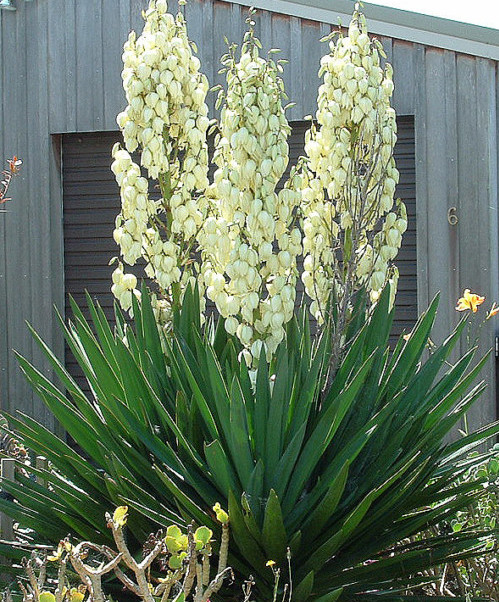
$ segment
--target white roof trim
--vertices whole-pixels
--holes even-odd
[[[445,19],[372,4],[364,3],[363,10],[368,20],[369,32],[435,47],[442,48],[499,61],[499,30]],[[354,5],[351,0],[224,0],[232,3],[292,16],[335,25],[341,20],[342,25],[348,25]]]

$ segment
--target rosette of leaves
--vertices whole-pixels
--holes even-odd
[[[198,292],[188,290],[182,309],[174,316],[173,333],[168,339],[158,330],[147,290],[143,288],[140,305],[134,298],[134,324],[128,327],[117,309],[118,328],[113,332],[101,309],[89,300],[91,324],[74,304],[74,321],[61,324],[69,345],[86,376],[92,394],[86,395],[38,335],[33,334],[61,381],[58,387],[22,356],[19,362],[29,381],[82,451],[77,451],[26,414],[11,420],[27,447],[49,459],[49,469],[35,472],[47,486],[20,476],[15,483],[2,483],[16,501],[0,500],[0,509],[36,531],[41,541],[57,542],[69,532],[92,541],[105,543],[111,539],[101,517],[111,505],[128,504],[130,537],[142,540],[154,527],[175,524],[182,528],[192,519],[216,533],[220,530],[211,508],[218,501],[229,511],[232,539],[229,563],[243,578],[254,575],[261,600],[272,595],[273,577],[266,564],[269,559],[284,568],[288,546],[291,552],[294,601],[369,598],[367,591],[390,597],[420,582],[416,574],[433,565],[482,553],[491,530],[472,528],[402,544],[397,544],[453,515],[482,493],[481,479],[456,484],[457,479],[483,458],[467,458],[466,454],[499,431],[497,422],[448,444],[447,435],[476,400],[485,385],[474,382],[485,359],[473,365],[474,349],[451,366],[445,364],[463,329],[464,322],[424,361],[423,357],[437,308],[437,298],[420,318],[408,339],[401,338],[392,352],[387,345],[393,314],[389,309],[389,290],[385,291],[366,320],[364,295],[359,294],[347,334],[352,341],[328,387],[330,344],[327,328],[317,340],[310,336],[306,315],[289,323],[286,338],[269,365],[263,354],[253,374],[237,357],[241,349],[237,339],[212,322],[200,327]]]

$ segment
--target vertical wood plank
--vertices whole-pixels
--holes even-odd
[[[94,93],[99,97],[99,92],[93,88],[100,83],[94,81],[94,67],[93,63],[94,53],[94,34],[93,30],[94,20],[94,0],[87,2],[75,2],[76,13],[76,119],[77,131],[92,131],[94,127],[96,104],[94,100]]]
[[[48,8],[46,3],[27,4],[26,11],[27,31],[39,31],[37,36],[27,35],[28,66],[28,82],[38,82],[39,94],[28,94],[27,103],[27,114],[28,132],[38,132],[37,136],[30,136],[28,142],[29,159],[26,167],[28,171],[29,237],[31,241],[39,241],[46,245],[46,252],[30,253],[29,277],[31,289],[31,311],[29,321],[42,337],[52,344],[54,331],[54,321],[53,306],[56,301],[54,294],[57,288],[55,285],[59,277],[59,285],[63,286],[59,271],[53,272],[53,240],[57,234],[52,228],[53,218],[56,213],[51,207],[49,168],[50,146],[50,125],[49,98],[47,87],[49,80],[49,32],[46,25],[49,19]],[[51,366],[36,345],[32,343],[32,357],[41,371],[49,378],[52,374]],[[47,426],[54,426],[52,414],[44,404],[37,407],[36,417]],[[64,116],[64,95],[61,95],[57,102]],[[27,331],[24,336],[31,338]],[[40,134],[47,131],[46,135]]]
[[[228,48],[225,39],[226,37],[230,42],[235,41],[239,46],[242,40],[230,40],[227,30],[227,24],[230,20],[231,16],[231,6],[225,3],[217,2],[213,7],[213,11],[208,13],[211,15],[212,23],[207,25],[203,32],[203,44],[210,44],[210,50],[207,54],[206,60],[201,67],[204,71],[212,85],[221,85],[226,87],[226,75],[218,73],[222,67],[220,60],[223,55],[227,52]],[[213,38],[211,43],[206,40],[210,34]]]
[[[68,120],[67,107],[64,101],[68,93],[67,89],[68,79],[68,66],[65,59],[70,58],[65,51],[66,24],[65,4],[64,0],[54,0],[47,4],[48,16],[46,23],[32,23],[40,26],[39,35],[43,36],[48,28],[48,58],[48,64],[52,67],[48,70],[44,68],[37,78],[42,83],[42,74],[47,75],[47,82],[49,101],[48,105],[50,114],[49,118],[51,131],[56,132],[64,131]],[[34,43],[34,40],[28,40],[28,43]]]
[[[426,145],[426,175],[428,190],[427,211],[429,216],[428,223],[428,254],[432,259],[428,276],[429,294],[431,298],[439,291],[441,295],[438,317],[433,335],[435,342],[440,342],[447,337],[451,327],[451,311],[454,312],[454,301],[449,298],[449,230],[450,226],[447,217],[448,208],[446,170],[447,157],[446,152],[446,136],[443,130],[439,136],[430,134],[439,129],[445,121],[445,103],[441,102],[445,95],[444,56],[442,51],[435,49],[426,49],[426,102],[427,116],[426,125],[428,134]]]
[[[129,0],[130,4],[130,18],[129,29],[135,30],[139,36],[144,26],[144,22],[142,16],[142,12],[147,9],[149,2],[148,0]]]
[[[205,66],[205,50],[203,41],[202,26],[203,19],[202,18],[202,2],[199,0],[191,0],[185,7],[185,14],[189,37],[196,44],[198,51],[198,57],[201,62],[201,69],[206,75]],[[213,85],[213,82],[209,81],[210,85]]]
[[[302,68],[302,76],[303,84],[301,101],[298,108],[299,110],[297,118],[302,120],[305,115],[315,115],[317,108],[317,95],[318,87],[321,83],[318,74],[321,56],[328,51],[327,45],[320,42],[322,35],[322,29],[317,23],[309,21],[303,21],[301,30],[302,32],[302,56],[301,60]]]
[[[8,311],[6,287],[6,263],[7,257],[5,243],[5,222],[4,215],[0,213],[0,323],[4,325],[8,323]],[[7,338],[7,334],[8,328],[0,328],[0,411],[8,411],[8,364],[9,358]],[[6,113],[7,101],[6,80],[4,72],[4,61],[0,66],[0,128],[3,133],[6,129],[6,121],[7,117]],[[7,27],[6,22],[6,12],[0,10],[0,56],[6,56],[6,49],[4,41],[5,32]],[[0,136],[0,161],[3,168],[4,161],[8,153],[5,143],[4,136]]]
[[[290,84],[287,90],[290,101],[297,104],[287,112],[289,121],[302,119],[304,115],[303,110],[303,86],[302,41],[302,32],[301,19],[294,17],[290,17],[290,41],[289,64],[287,68],[289,72],[289,78]]]
[[[104,56],[109,53],[104,44],[103,26],[102,19],[102,5],[106,0],[87,0],[87,4],[93,4],[93,12],[91,25],[92,51],[91,57],[92,63],[92,77],[93,87],[92,91],[93,105],[93,117],[92,128],[96,131],[101,131],[104,126],[104,91],[103,68]],[[112,35],[116,37],[115,27]]]
[[[386,55],[386,60],[384,57],[380,57],[381,59],[381,66],[383,67],[387,62],[393,65],[393,38],[386,36],[378,36],[378,40],[379,39],[383,47],[384,52]]]
[[[122,34],[126,37],[131,30],[131,13],[130,0],[119,0],[119,11],[117,21],[119,25],[119,29]]]
[[[455,52],[444,51],[445,113],[446,160],[447,206],[448,210],[458,206],[459,189],[458,184],[458,133],[457,122],[456,57]],[[459,274],[460,270],[459,257],[460,250],[459,245],[459,221],[456,225],[449,224],[449,264],[448,268],[449,276],[449,295],[450,301],[458,299],[460,295],[460,281]],[[457,361],[459,354],[459,349],[457,346],[451,358]],[[453,322],[448,326],[452,327],[457,321],[458,317],[454,312]]]
[[[394,71],[394,89],[393,104],[398,115],[413,115],[415,111],[414,93],[415,79],[415,67],[414,63],[415,57],[415,51],[414,44],[397,40],[393,42],[392,63]]]
[[[430,293],[428,283],[429,274],[428,255],[428,188],[426,176],[427,158],[426,144],[427,140],[427,128],[425,60],[425,47],[418,44],[415,48],[415,98],[415,141],[416,163],[416,183],[417,249],[418,283],[418,308],[420,312],[428,306]]]
[[[480,221],[480,209],[478,205],[478,173],[477,90],[476,63],[473,57],[457,55],[457,119],[459,135],[458,140],[458,157],[459,173],[458,178],[459,200],[458,206],[459,226],[459,261],[460,267],[459,274],[460,278],[459,289],[468,288],[481,294],[486,293],[482,289],[482,281],[481,266],[477,266],[473,255],[481,256],[481,248],[483,243],[480,239],[479,225]],[[469,425],[473,427],[477,418],[477,403],[467,415]],[[461,352],[465,351],[468,346],[466,341],[461,342]]]
[[[238,44],[239,47],[242,42],[244,28],[245,14],[246,10],[240,5],[236,4],[232,4],[230,8],[230,31],[226,34],[229,40],[229,42]]]
[[[77,76],[77,39],[76,0],[63,0],[64,26],[64,49],[66,66],[65,77],[66,88],[64,93],[66,100],[66,116],[67,122],[60,128],[52,128],[51,133],[72,132],[77,131],[77,97],[78,99],[77,87],[79,83]]]
[[[486,306],[484,312],[490,307],[492,300],[498,300],[497,293],[498,274],[497,265],[498,254],[497,239],[498,234],[497,225],[497,130],[495,112],[496,101],[495,94],[495,64],[487,59],[475,58],[476,96],[476,130],[477,153],[476,196],[478,210],[475,214],[479,239],[480,255],[470,258],[473,264],[472,268],[479,273],[479,284],[481,293],[486,296]],[[488,384],[487,396],[483,400],[472,407],[469,413],[469,424],[475,429],[494,420],[496,415],[495,400],[495,359],[491,356],[481,376]],[[481,330],[479,340],[483,352],[494,347],[494,324],[489,320]]]
[[[129,9],[128,0],[116,0],[116,2],[102,2],[102,38],[105,42],[105,50],[103,54],[103,102],[104,106],[103,115],[103,130],[117,130],[116,115],[125,108],[126,102],[122,85],[121,74],[123,67],[122,59],[123,45],[129,35]],[[123,10],[128,18],[126,27],[123,27]]]
[[[168,5],[168,11],[175,15],[178,13],[179,9],[178,0],[169,0]],[[182,11],[185,17],[185,4],[182,8]]]
[[[282,51],[278,54],[278,58],[290,61],[284,65],[284,71],[281,76],[284,83],[284,88],[290,101],[296,102],[292,91],[292,74],[291,38],[290,21],[286,18],[280,15],[274,13],[271,15],[272,29],[272,42],[271,44],[273,48],[278,48]],[[290,110],[287,114],[288,121],[293,119],[293,114]]]
[[[268,11],[259,11],[260,31],[260,40],[262,44],[262,54],[266,56],[268,52],[272,47],[272,26],[271,13]],[[273,58],[275,59],[279,58],[274,56]]]
[[[203,70],[211,85],[214,85],[218,77],[217,72],[219,68],[219,57],[215,56],[214,49],[214,37],[215,33],[214,28],[214,14],[213,5],[211,1],[201,3],[202,29],[203,61]]]
[[[3,68],[5,83],[7,117],[3,133],[5,146],[9,155],[15,154],[24,160],[24,169],[15,181],[15,199],[9,203],[8,211],[4,215],[5,227],[7,304],[9,308],[7,349],[9,354],[9,406],[15,401],[16,407],[29,413],[33,413],[33,393],[22,377],[11,352],[15,349],[30,357],[32,352],[32,339],[27,336],[25,322],[31,315],[31,281],[30,267],[34,241],[30,237],[29,163],[31,159],[28,149],[27,109],[28,89],[28,58],[26,20],[27,3],[21,3],[7,22],[8,26],[4,32],[4,51],[8,57],[16,57],[16,61],[5,61]]]
[[[478,228],[479,224],[478,219],[478,159],[477,152],[479,144],[477,138],[477,115],[476,66],[475,61],[472,57],[461,55],[457,57],[457,116],[459,132],[458,147],[459,175],[458,181],[459,191],[459,217],[461,224],[460,233],[460,289],[465,287],[476,290],[480,288],[480,270],[475,270],[473,257],[479,257],[481,253],[481,243]]]
[[[201,71],[207,76],[210,87],[214,85],[213,76],[213,71],[207,68],[207,63],[210,59],[210,54],[206,52],[209,50],[206,46],[203,33],[203,4],[202,0],[191,0],[185,7],[186,20],[190,39],[194,41],[197,47],[198,53],[197,55],[201,63]],[[216,94],[209,92],[207,96],[207,102],[211,116],[214,116],[214,103],[216,98]]]
[[[50,321],[48,313],[45,317],[51,329],[51,348],[58,358],[64,358],[64,340],[59,323],[54,314],[53,305],[64,315],[64,301],[65,297],[64,280],[63,216],[62,172],[60,136],[55,136],[47,140],[45,147],[47,152],[49,188],[48,193],[50,208],[49,214],[50,218],[49,230],[50,244],[50,274],[45,274],[47,281],[47,286],[50,286],[51,292],[50,297],[52,305],[50,315]],[[46,410],[51,417],[50,427],[61,430],[57,422],[48,410]]]

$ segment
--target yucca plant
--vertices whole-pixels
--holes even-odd
[[[445,438],[485,387],[474,383],[484,359],[472,367],[473,349],[442,374],[447,359],[461,333],[464,322],[426,360],[422,361],[437,307],[436,298],[407,339],[401,338],[392,353],[387,344],[392,318],[388,288],[366,321],[362,293],[348,334],[352,341],[328,388],[329,337],[327,327],[316,341],[312,339],[305,316],[290,323],[286,337],[270,365],[263,357],[253,373],[238,359],[239,343],[213,322],[200,326],[197,291],[188,291],[169,338],[158,331],[147,290],[143,287],[141,304],[135,301],[133,327],[128,326],[118,310],[116,332],[111,328],[99,306],[89,301],[91,324],[73,303],[74,321],[64,327],[66,338],[87,379],[91,392],[87,396],[39,337],[33,333],[60,378],[58,388],[23,357],[18,359],[29,381],[82,451],[78,452],[25,414],[10,420],[29,448],[49,459],[50,467],[39,474],[47,487],[20,476],[16,483],[2,483],[17,501],[0,500],[0,508],[37,533],[39,539],[55,543],[69,532],[100,543],[109,540],[102,517],[111,505],[128,504],[132,510],[128,525],[138,541],[156,526],[194,521],[218,529],[211,507],[219,500],[229,510],[232,538],[230,564],[243,576],[254,575],[261,598],[270,594],[274,576],[265,563],[270,559],[283,566],[290,548],[295,601],[366,597],[370,591],[389,596],[420,582],[412,576],[429,566],[481,552],[488,533],[468,531],[403,544],[410,536],[449,517],[481,492],[481,480],[456,484],[456,479],[482,457],[465,460],[466,453],[499,431],[498,422],[449,444]]]

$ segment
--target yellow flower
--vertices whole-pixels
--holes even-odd
[[[471,293],[469,289],[465,289],[462,297],[458,299],[458,304],[456,308],[457,311],[465,311],[470,310],[474,313],[476,313],[479,305],[483,303],[486,297],[482,297],[475,293]]]
[[[63,548],[60,543],[57,550],[55,553],[47,557],[47,560],[53,562],[60,560],[62,556]]]
[[[75,589],[77,588],[71,588],[69,592],[69,602],[82,602],[85,596],[85,589],[83,588]]]
[[[113,521],[115,528],[123,527],[127,523],[128,510],[128,506],[121,506],[116,508],[113,515]]]
[[[229,519],[227,512],[222,509],[220,504],[218,501],[213,507],[213,511],[215,512],[217,519],[220,523],[224,524],[228,523]]]
[[[499,313],[499,308],[496,304],[496,302],[494,302],[486,318],[486,320],[487,320]]]
[[[59,561],[62,557],[64,551],[69,552],[71,552],[72,547],[68,540],[61,540],[58,545],[57,551],[53,554],[47,557],[47,561],[48,560],[52,562]]]
[[[271,560],[268,560],[266,564],[267,567],[272,567],[276,564],[275,561]]]

